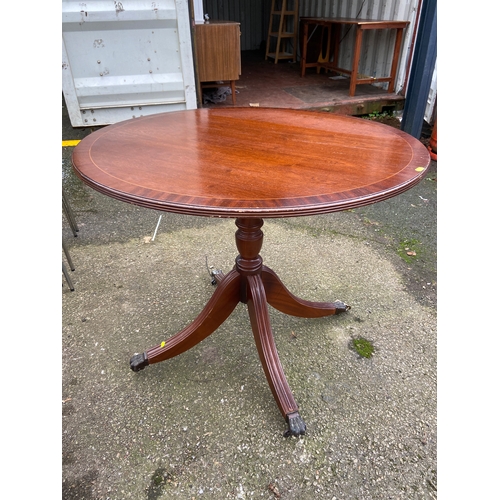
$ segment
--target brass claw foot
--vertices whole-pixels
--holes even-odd
[[[333,302],[333,303],[336,309],[336,314],[341,314],[339,313],[345,312],[351,309],[351,306],[348,305],[341,301],[337,300]]]
[[[306,424],[300,416],[298,412],[295,412],[287,415],[287,420],[289,428],[283,435],[284,437],[304,435],[306,431]]]
[[[147,366],[149,365],[149,363],[147,357],[145,353],[140,353],[142,354],[135,354],[130,360],[130,365],[131,369],[135,372],[137,372],[143,369]]]

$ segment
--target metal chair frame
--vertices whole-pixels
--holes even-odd
[[[62,191],[62,207],[71,229],[75,238],[76,237],[79,230],[78,226],[64,189]],[[69,273],[65,264],[63,260],[62,265],[62,271],[65,278],[71,291],[75,290],[74,286]],[[70,270],[73,271],[75,270],[68,248],[63,239],[62,243],[62,247],[68,263]]]

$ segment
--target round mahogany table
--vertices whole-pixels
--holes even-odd
[[[422,180],[430,163],[429,152],[421,142],[400,130],[367,120],[321,112],[265,108],[227,108],[223,109],[201,109],[158,114],[125,121],[102,128],[83,139],[74,150],[72,160],[75,173],[90,187],[110,197],[147,208],[197,216],[236,218],[236,245],[238,253],[234,267],[227,275],[220,271],[212,271],[213,282],[217,287],[211,299],[193,322],[160,344],[132,357],[129,364],[134,371],[175,356],[189,349],[214,332],[229,316],[239,302],[247,304],[256,346],[271,390],[288,427],[285,436],[304,434],[306,427],[285,376],[274,342],[267,304],[286,314],[311,318],[332,315],[347,311],[350,307],[342,302],[312,302],[295,297],[272,270],[263,264],[260,254],[263,238],[262,226],[265,218],[294,217],[346,210],[384,200],[404,192]]]

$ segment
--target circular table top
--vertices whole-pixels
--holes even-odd
[[[122,201],[153,209],[202,216],[235,217],[290,217],[339,211],[366,205],[395,196],[411,188],[423,178],[430,163],[430,154],[421,142],[398,129],[368,120],[322,112],[267,108],[236,108],[202,109],[156,114],[124,121],[102,128],[83,139],[74,150],[72,160],[77,175],[87,184],[99,192]]]

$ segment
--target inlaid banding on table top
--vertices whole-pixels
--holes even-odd
[[[404,191],[419,181],[429,163],[428,151],[420,142],[394,128],[362,119],[309,111],[263,108],[227,108],[222,110],[206,109],[167,113],[128,120],[99,130],[81,141],[74,151],[73,163],[79,176],[96,190],[121,200],[156,209],[184,213],[224,216],[251,215],[255,213],[273,216],[329,212],[374,202]]]

